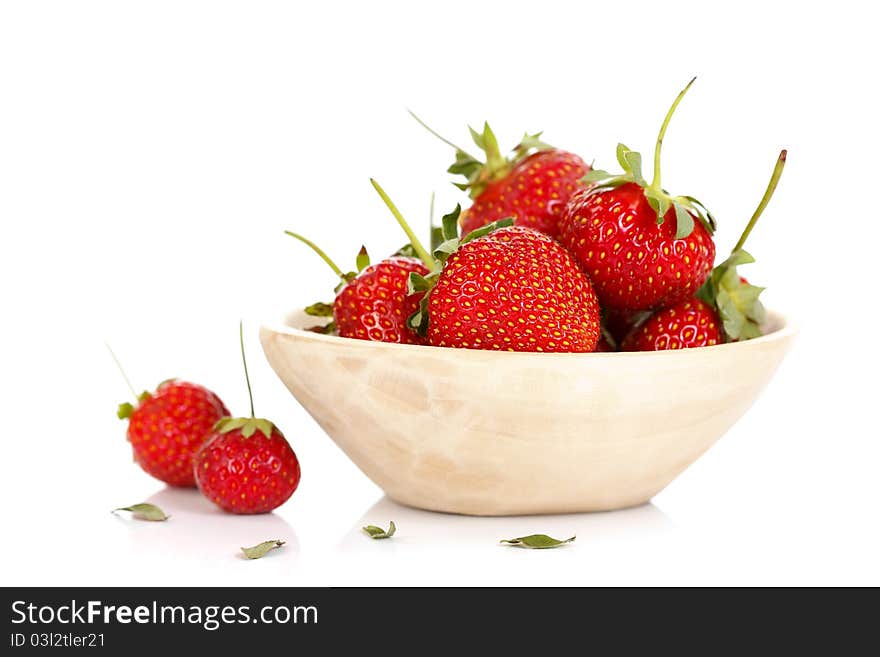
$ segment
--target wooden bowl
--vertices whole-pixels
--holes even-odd
[[[688,350],[656,352],[568,354],[495,352],[382,343],[327,336],[301,329],[316,324],[315,318],[295,311],[283,322],[261,328],[261,340],[267,359],[287,388],[353,462],[393,500],[417,508],[472,515],[509,515],[601,511],[624,508],[647,502],[722,436],[752,404],[776,370],[790,346],[795,332],[783,316],[770,312],[765,336],[749,341]]]

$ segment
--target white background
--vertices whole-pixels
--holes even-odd
[[[4,521],[0,578],[3,584],[291,584],[880,584],[877,401],[877,171],[876,24],[862,3],[634,3],[471,3],[122,2],[4,2],[0,7],[0,255],[3,440],[0,464]],[[489,118],[503,143],[512,146],[524,130],[545,129],[545,139],[611,168],[618,140],[648,153],[667,104],[692,75],[700,76],[672,122],[664,151],[664,187],[702,198],[719,217],[718,252],[729,250],[761,194],[780,146],[789,148],[789,162],[776,196],[748,245],[760,262],[743,273],[768,287],[767,303],[799,320],[800,340],[765,394],[735,428],[648,506],[620,513],[542,518],[477,519],[424,513],[395,506],[351,464],[288,394],[264,361],[255,334],[260,320],[329,295],[334,276],[313,255],[281,233],[287,227],[307,234],[346,264],[363,242],[379,257],[404,241],[367,181],[378,178],[414,224],[425,224],[431,191],[444,211],[459,197],[443,171],[452,154],[407,117],[409,106],[454,140],[466,141],[465,125]],[[303,462],[303,484],[288,504],[270,516],[242,518],[217,513],[195,493],[168,490],[135,467],[114,406],[128,394],[103,345],[110,340],[139,389],[178,375],[213,387],[234,411],[247,411],[236,337],[239,317],[245,317],[258,412],[278,422]],[[533,532],[579,536],[566,550],[532,552],[498,547],[497,539]],[[110,508],[150,499],[174,516],[166,523],[138,523],[109,514]],[[290,544],[260,562],[245,562],[237,548],[277,536]],[[369,541],[358,528],[394,519],[401,529],[393,541]]]

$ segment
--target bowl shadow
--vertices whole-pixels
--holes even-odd
[[[570,514],[483,517],[451,514],[422,510],[400,504],[383,495],[379,500],[369,507],[336,546],[342,551],[361,551],[372,543],[385,542],[371,540],[362,529],[365,525],[376,525],[386,529],[393,519],[398,529],[392,541],[397,545],[405,545],[417,548],[447,544],[451,547],[465,549],[477,545],[484,546],[504,539],[536,533],[544,533],[561,539],[576,534],[580,542],[595,540],[631,540],[674,530],[676,525],[664,512],[652,503],[617,511]]]

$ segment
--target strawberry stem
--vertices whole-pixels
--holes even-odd
[[[243,337],[243,321],[240,320],[239,334],[242,359],[249,397],[250,405],[251,418],[255,418],[254,405],[246,358]]]
[[[783,170],[787,156],[787,150],[783,149],[779,155],[768,185],[762,198],[732,252],[734,253],[742,249],[747,239],[762,213],[767,206],[774,193]]]
[[[302,242],[311,248],[334,272],[338,276],[342,279],[346,280],[344,272],[340,269],[326,253],[310,240],[299,234],[286,230],[284,233]]]
[[[126,374],[120,362],[112,349],[109,344],[110,343],[105,342],[105,345],[116,365],[125,382],[133,397],[139,402],[139,397]]]
[[[436,264],[434,259],[423,246],[413,231],[397,208],[379,184],[371,177],[370,182],[401,227],[409,239],[414,250],[419,257],[429,269],[433,269]]]
[[[696,79],[694,76],[690,81],[678,95],[669,109],[664,119],[659,132],[655,147],[654,158],[654,169],[653,178],[650,187],[661,192],[661,149],[666,130],[674,112],[684,96]]]
[[[489,126],[488,122],[484,122],[482,137],[483,147],[486,157],[486,167],[491,179],[499,179],[505,177],[509,170],[509,164],[506,158],[502,154],[496,137]]]
[[[478,159],[474,157],[457,145],[441,135],[429,126],[423,121],[411,110],[407,109],[407,111],[413,119],[431,134],[444,143],[474,160]]]

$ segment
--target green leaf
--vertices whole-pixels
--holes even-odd
[[[228,417],[224,417],[217,421],[214,426],[214,431],[220,433],[227,433],[243,427],[248,422],[250,418],[236,417],[238,418]]]
[[[733,252],[726,260],[716,267],[716,270],[727,270],[742,265],[754,263],[755,259],[751,254],[744,250],[740,249],[740,250]]]
[[[592,169],[580,179],[582,183],[589,184],[593,184],[615,177],[615,175],[600,169]]]
[[[694,231],[694,221],[689,211],[679,203],[673,203],[676,217],[676,228],[675,239],[683,239],[689,236]]]
[[[349,271],[351,272],[344,273],[341,279],[339,284],[334,288],[334,292],[338,293],[340,290],[357,277],[358,272]]]
[[[272,434],[275,427],[273,423],[265,419],[259,418],[251,418],[237,417],[239,418],[226,417],[219,420],[214,427],[214,431],[221,433],[228,433],[239,429],[243,437],[248,438],[259,431],[269,438]]]
[[[501,228],[512,226],[514,223],[514,217],[508,217],[490,223],[474,230],[461,239],[461,244],[464,244],[489,234]]]
[[[131,403],[126,402],[118,405],[117,414],[118,419],[129,419],[134,412],[135,408]]]
[[[265,420],[259,420],[255,418],[250,418],[241,428],[241,433],[243,437],[248,438],[255,434],[259,429],[266,437],[270,437],[272,433],[272,425]]]
[[[685,196],[676,197],[676,200],[695,212],[700,220],[704,225],[711,236],[717,229],[717,223],[713,215],[704,204],[694,197],[685,195]]]
[[[485,161],[481,161],[442,137],[443,141],[456,149],[455,161],[447,170],[450,174],[466,176],[467,183],[456,182],[452,183],[458,188],[469,193],[472,198],[477,198],[485,189],[489,182],[504,178],[516,164],[532,153],[553,148],[554,147],[541,139],[542,133],[525,133],[508,158],[502,155],[498,141],[488,122],[484,122],[481,132],[472,127],[468,127],[471,138],[478,148],[485,153]],[[448,234],[445,239],[452,239]]]
[[[332,334],[336,332],[337,327],[336,322],[332,321],[324,325],[316,325],[311,327],[307,327],[305,330],[316,333],[325,335]]]
[[[473,142],[479,149],[485,151],[486,147],[484,138],[483,134],[479,133],[474,129],[470,126],[468,126],[468,129]]]
[[[276,539],[272,540],[268,540],[251,547],[244,547],[240,548],[247,559],[258,559],[263,557],[272,550],[279,548],[285,544],[285,541]]]
[[[458,238],[452,238],[444,241],[436,247],[432,253],[434,257],[442,262],[445,262],[451,254],[458,250],[461,243]]]
[[[407,294],[425,293],[419,302],[419,309],[408,317],[406,321],[407,326],[418,334],[422,336],[426,335],[428,323],[428,306],[429,292],[434,286],[439,276],[440,272],[436,271],[426,276],[422,276],[414,272],[410,273],[407,285],[408,290]]]
[[[371,525],[365,526],[361,529],[373,539],[383,539],[390,538],[395,534],[396,530],[395,523],[391,520],[389,528],[387,531],[379,527]]]
[[[747,319],[744,314],[740,312],[735,302],[724,288],[717,290],[716,297],[716,302],[719,314],[722,321],[724,330],[728,337],[732,339],[737,339],[742,332]]]
[[[695,296],[713,307],[717,309],[716,297],[717,295],[716,289],[711,274],[710,276],[701,287],[700,287]]]
[[[406,323],[407,327],[414,331],[420,335],[425,335],[420,331],[424,321],[424,317],[423,313],[421,309],[420,309],[413,313],[407,318]]]
[[[458,224],[461,212],[461,207],[458,203],[453,211],[443,216],[441,222],[441,233],[443,237],[443,241],[453,240],[459,238],[459,224]]]
[[[425,292],[431,288],[431,282],[426,277],[414,272],[410,272],[407,283],[407,294],[409,295],[421,292]]]
[[[741,340],[750,339],[762,335],[761,327],[766,317],[766,310],[758,298],[764,289],[742,281],[737,270],[737,266],[754,262],[754,258],[744,250],[737,250],[730,257],[714,269],[708,280],[698,292],[698,297],[714,306],[717,310],[728,340]]]
[[[668,211],[671,206],[671,202],[668,196],[661,191],[649,187],[644,190],[644,195],[649,204],[657,215],[657,225],[662,224]]]
[[[267,438],[272,436],[275,429],[275,424],[265,419],[256,419],[255,422],[257,429],[263,433]]]
[[[430,296],[427,292],[420,301],[419,305],[419,309],[408,317],[406,323],[408,327],[419,335],[423,337],[427,334],[429,319],[428,305]]]
[[[431,226],[430,244],[432,253],[437,246],[444,241],[443,231],[442,227],[438,226]],[[411,257],[418,257],[413,248]]]
[[[483,145],[482,147],[486,155],[486,165],[490,179],[499,174],[507,168],[508,163],[502,154],[497,138],[487,122],[484,122],[482,138]]]
[[[618,144],[616,153],[618,161],[626,173],[630,175],[633,181],[643,187],[648,187],[642,173],[642,165],[641,154],[628,148],[623,143]]]
[[[628,164],[631,173],[635,182],[642,187],[646,187],[647,183],[642,174],[642,162],[640,153],[633,151],[626,153],[625,158]]]
[[[761,326],[766,320],[766,309],[756,296],[746,307],[744,311],[748,320],[744,325],[743,330],[738,339],[749,339],[762,335]],[[759,290],[758,295],[763,292],[764,288],[756,288]]]
[[[245,437],[245,438],[249,438],[254,435],[257,431],[257,426],[255,422],[250,418],[241,428],[241,435]]]
[[[476,159],[469,154],[461,150],[456,150],[456,161],[446,170],[453,175],[461,175],[465,177],[467,182],[463,183],[455,182],[451,183],[461,190],[468,192],[472,198],[476,198],[482,191],[486,184],[480,181],[484,178],[485,172],[488,168],[488,165]]]
[[[148,503],[140,503],[125,507],[114,509],[114,512],[119,511],[126,511],[131,512],[133,517],[139,520],[152,521],[166,521],[170,516],[166,515],[158,506]]]
[[[497,139],[488,122],[484,122],[482,133],[476,132],[473,128],[469,127],[470,134],[475,144],[485,153],[486,161],[478,168],[472,171],[468,178],[471,185],[471,195],[478,194],[483,189],[486,180],[493,180],[503,177],[509,171],[510,163],[502,154]]]
[[[356,267],[358,272],[360,272],[370,265],[370,259],[367,251],[365,247],[366,246],[362,246],[356,257]]]
[[[455,161],[447,170],[448,173],[465,176],[469,180],[482,169],[485,164],[463,151],[456,151],[456,157]]]
[[[555,147],[541,140],[542,132],[532,134],[526,133],[514,150],[516,154],[517,159],[521,159],[531,152],[538,151],[550,150]]]
[[[616,157],[619,164],[623,170],[629,173],[629,165],[624,156],[626,153],[632,151],[626,145],[622,143],[618,143],[616,149]]]
[[[547,549],[559,547],[568,543],[575,541],[576,535],[564,540],[556,539],[544,534],[534,534],[527,536],[502,540],[501,543],[520,547],[535,549]]]
[[[322,317],[333,317],[333,304],[331,303],[317,302],[308,306],[304,309],[305,313],[311,316]]]

